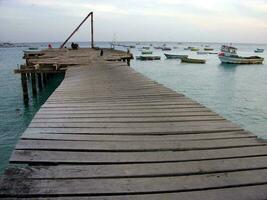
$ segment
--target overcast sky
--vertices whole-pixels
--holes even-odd
[[[74,0],[0,0],[0,41],[23,42],[46,42],[63,41],[90,11],[94,11],[95,25],[95,41],[111,41],[115,34],[118,41],[167,41],[218,42],[235,42],[258,43],[267,43],[267,0]],[[80,41],[89,41],[90,37],[89,21],[79,31],[73,40]]]

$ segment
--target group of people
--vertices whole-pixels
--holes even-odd
[[[71,47],[73,50],[77,50],[79,47],[78,43],[76,43],[72,42],[71,45]],[[52,47],[52,46],[49,42],[48,47],[50,50]],[[65,46],[65,48],[66,48],[66,47]]]

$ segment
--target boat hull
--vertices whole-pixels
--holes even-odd
[[[205,64],[206,62],[206,60],[200,59],[195,59],[187,58],[183,58],[182,57],[181,62],[187,63],[198,64]]]
[[[187,55],[181,55],[167,54],[163,54],[165,55],[167,59],[179,59],[186,58],[189,56]]]
[[[264,60],[264,58],[258,57],[257,56],[251,57],[235,57],[223,56],[219,56],[219,60],[220,59],[222,63],[233,64],[262,64]]]
[[[136,60],[146,61],[151,60],[159,60],[162,58],[159,56],[136,56]]]

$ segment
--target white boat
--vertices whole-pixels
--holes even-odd
[[[221,48],[221,52],[218,55],[218,56],[222,63],[235,64],[262,64],[264,60],[264,58],[257,56],[244,57],[238,56],[238,54],[236,52],[237,48],[230,46],[223,45]]]
[[[263,53],[264,51],[264,49],[257,48],[254,52],[257,53]]]

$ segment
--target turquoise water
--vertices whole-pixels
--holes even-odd
[[[22,52],[23,48],[0,48],[0,115],[0,175],[8,163],[9,158],[14,147],[19,137],[26,128],[30,122],[32,118],[36,112],[58,85],[64,77],[62,76],[57,76],[50,81],[50,82],[37,97],[33,99],[31,93],[31,88],[29,88],[29,92],[30,102],[28,107],[25,107],[23,103],[22,94],[20,75],[13,73],[13,70],[17,68],[17,64],[21,64],[25,62],[22,59],[23,54]]]
[[[267,45],[234,44],[238,49],[238,54],[245,56],[252,55],[258,55],[266,59],[265,64],[261,65],[229,65],[221,63],[216,55],[199,55],[195,52],[182,50],[187,46],[194,46],[203,49],[200,43],[192,44],[184,44],[180,45],[167,43],[167,46],[176,46],[179,48],[168,53],[186,54],[193,58],[202,58],[207,60],[207,64],[190,64],[182,63],[178,60],[166,60],[161,50],[153,50],[153,54],[162,56],[161,61],[133,61],[131,66],[138,71],[151,78],[178,92],[183,93],[220,114],[226,118],[235,122],[245,129],[251,131],[261,137],[267,139],[267,51]],[[213,48],[215,52],[219,51],[221,44],[208,44]],[[260,54],[255,54],[253,50],[257,48],[264,48],[266,51]],[[133,50],[134,54],[140,55],[140,50]]]
[[[165,60],[162,50],[153,50],[155,55],[162,55],[161,61],[131,61],[131,66],[138,71],[176,91],[181,92],[208,107],[227,118],[235,122],[244,128],[253,132],[262,137],[267,139],[267,65],[241,65],[237,66],[229,65],[222,65],[216,55],[198,55],[194,52],[186,51],[182,49],[187,46],[193,46],[203,48],[200,43],[192,44],[188,44],[166,43],[169,47],[177,46],[178,48],[170,53],[188,54],[192,57],[197,58],[203,58],[207,59],[207,64],[202,65],[198,64],[181,64],[179,60]],[[7,165],[7,163],[12,151],[19,137],[28,125],[36,112],[63,79],[62,76],[57,77],[38,95],[36,99],[32,99],[31,95],[29,108],[23,106],[20,76],[13,73],[18,64],[23,63],[22,56],[22,52],[23,48],[0,49],[0,92],[1,96],[0,101],[0,174]],[[260,55],[267,59],[267,45],[256,45],[236,44],[241,55],[254,55],[253,50],[257,48],[265,48],[266,52]],[[218,52],[221,44],[209,44],[214,50]],[[39,43],[37,44],[32,44],[29,46],[46,47],[48,43]],[[110,43],[97,43],[97,46],[106,47],[110,47]],[[134,55],[138,55],[142,52],[137,48],[131,50]],[[88,43],[81,43],[80,46],[88,46]],[[59,43],[52,43],[54,47],[59,46]],[[154,47],[160,45],[159,43],[154,43]],[[122,46],[117,48],[126,50]],[[139,46],[148,45],[150,43]]]

